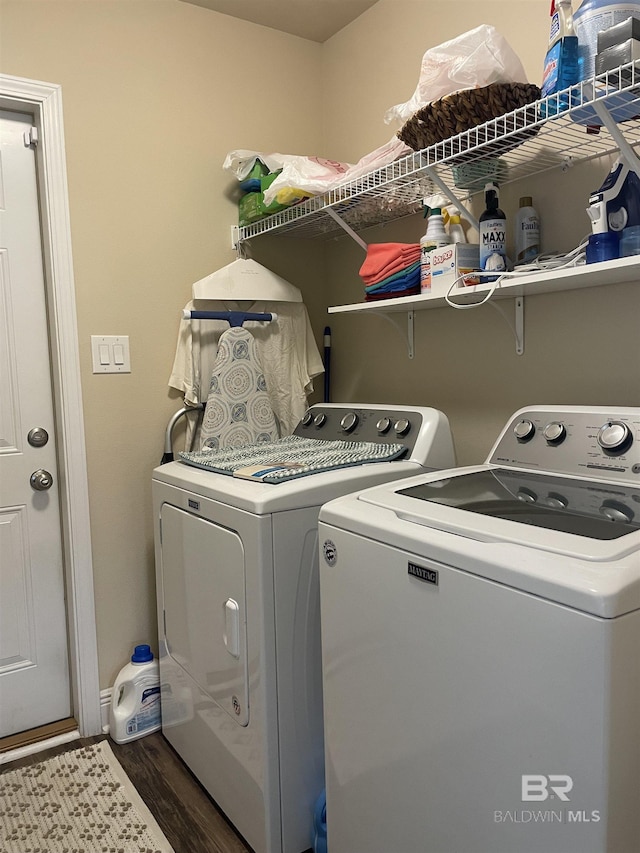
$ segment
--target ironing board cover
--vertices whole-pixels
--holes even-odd
[[[267,394],[265,380],[253,337],[249,331],[241,327],[227,329],[220,337],[217,356],[210,382],[210,387],[201,430],[201,449],[217,449],[273,441],[279,438],[278,425]]]
[[[291,435],[272,442],[218,450],[205,450],[198,452],[180,452],[180,461],[190,465],[217,473],[257,480],[268,483],[275,483],[324,471],[367,463],[393,460],[403,455],[406,449],[404,445],[396,443],[354,442],[340,440],[330,441],[306,438],[295,435]]]

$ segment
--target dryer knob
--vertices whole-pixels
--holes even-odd
[[[518,441],[525,442],[530,440],[535,435],[535,426],[529,419],[523,419],[513,427],[513,431]]]
[[[628,426],[624,423],[620,421],[609,421],[600,428],[597,438],[598,444],[605,450],[612,452],[621,452],[627,449],[632,441],[632,436]]]
[[[313,422],[314,426],[318,428],[322,427],[326,423],[327,417],[325,413],[319,413],[314,417]]]
[[[349,412],[341,419],[340,424],[341,428],[346,432],[349,433],[353,431],[357,425],[359,420],[358,415],[353,412]]]
[[[411,425],[410,421],[406,418],[401,418],[395,423],[394,428],[397,435],[402,436],[406,435],[411,429]]]
[[[388,417],[382,417],[376,424],[376,428],[379,434],[386,434],[390,430],[391,426],[391,419]]]
[[[303,427],[307,427],[312,423],[313,419],[313,414],[311,410],[307,410],[307,411],[302,418],[301,423]]]
[[[567,435],[565,426],[560,422],[555,421],[547,424],[543,430],[543,435],[548,444],[553,445],[558,445],[563,442]]]

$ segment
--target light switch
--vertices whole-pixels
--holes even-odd
[[[91,336],[93,373],[131,373],[130,363],[129,340],[128,336],[97,336]]]

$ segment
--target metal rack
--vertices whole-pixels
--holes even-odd
[[[306,238],[333,236],[346,226],[357,231],[420,211],[422,197],[443,191],[453,199],[464,201],[483,188],[482,165],[499,158],[502,185],[553,170],[565,170],[574,164],[619,151],[629,154],[640,141],[640,64],[639,60],[597,76],[561,92],[525,106],[392,163],[326,193],[246,226],[233,229],[236,243],[266,233]],[[459,171],[473,172],[473,163],[478,167],[478,179],[459,186]]]
[[[308,238],[327,237],[345,231],[366,249],[366,244],[355,232],[421,211],[423,197],[439,192],[447,195],[453,203],[461,203],[485,187],[487,166],[498,169],[500,186],[554,170],[565,171],[573,165],[611,154],[621,154],[635,171],[640,172],[640,161],[634,148],[640,143],[640,60],[592,78],[405,157],[335,189],[245,227],[233,229],[234,244],[264,233]],[[633,279],[640,261],[636,257],[561,270],[550,270],[515,279],[506,274],[489,296],[493,299],[514,298],[514,323],[508,322],[514,334],[517,355],[524,352],[524,295],[619,283]],[[369,313],[383,316],[404,334],[397,312],[406,312],[406,340],[409,358],[414,357],[414,311],[445,306],[444,297],[422,294],[408,297],[329,307],[329,313]],[[488,287],[480,284],[455,291],[455,301],[471,305],[485,303]]]

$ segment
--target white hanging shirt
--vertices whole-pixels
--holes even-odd
[[[325,372],[304,303],[261,302],[253,304],[249,310],[253,313],[276,313],[277,320],[267,323],[247,320],[242,327],[250,331],[256,341],[256,349],[264,374],[269,398],[283,437],[291,434],[308,406],[307,397],[313,390],[313,377]],[[208,320],[181,320],[175,358],[168,385],[183,393],[186,405],[196,405],[207,400],[211,377],[218,353],[219,336],[230,327],[226,321]],[[186,310],[195,310],[194,302],[188,302]]]

